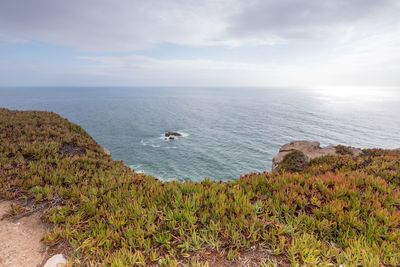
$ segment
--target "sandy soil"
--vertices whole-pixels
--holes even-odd
[[[45,225],[40,220],[40,213],[36,213],[26,217],[21,218],[17,220],[1,219],[5,213],[9,210],[11,202],[0,200],[0,267],[33,267],[40,266],[46,255],[46,246],[40,241],[45,232]]]

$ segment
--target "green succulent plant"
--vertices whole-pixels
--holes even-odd
[[[163,182],[147,175],[136,173],[119,161],[115,161],[80,127],[53,113],[45,112],[23,112],[0,109],[0,198],[18,200],[45,208],[47,219],[52,226],[43,240],[52,247],[62,243],[70,247],[70,259],[76,266],[211,266],[217,257],[220,264],[240,266],[240,260],[247,260],[259,266],[280,266],[284,265],[303,266],[321,265],[326,266],[400,266],[400,152],[385,150],[364,150],[361,156],[322,157],[303,165],[305,159],[299,154],[292,154],[284,160],[285,166],[280,172],[268,173],[253,173],[225,183],[215,182],[209,179],[199,182]],[[12,214],[22,214],[33,207],[15,206]],[[259,256],[249,258],[251,253]]]

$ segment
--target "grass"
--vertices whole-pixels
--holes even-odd
[[[22,112],[0,109],[0,198],[19,200],[21,207],[15,206],[11,213],[19,214],[27,209],[44,206],[46,219],[52,226],[44,238],[47,244],[54,247],[65,244],[71,248],[69,258],[75,266],[146,266],[150,265],[169,266],[210,266],[205,255],[213,254],[233,263],[239,260],[250,248],[259,247],[270,251],[270,258],[256,262],[259,266],[299,265],[400,266],[400,152],[384,150],[365,150],[359,158],[348,155],[320,158],[312,161],[301,170],[249,174],[227,183],[214,182],[208,179],[198,183],[190,182],[161,182],[152,177],[134,172],[119,161],[113,161],[93,139],[80,127],[53,113],[43,112]]]

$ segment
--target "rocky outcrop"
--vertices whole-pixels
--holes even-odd
[[[180,137],[183,135],[178,132],[171,131],[167,131],[167,133],[166,131],[164,135],[166,141],[167,140],[174,140],[178,137]]]
[[[165,132],[164,136],[167,137],[180,137],[183,135],[178,132],[168,131],[166,132]]]
[[[304,156],[302,160],[307,163],[313,159],[324,156],[333,155],[333,156],[338,155],[350,155],[357,156],[361,154],[362,150],[358,148],[342,146],[341,145],[335,146],[321,147],[319,142],[313,141],[295,141],[284,145],[280,148],[279,153],[273,158],[272,171],[277,170],[279,166],[285,158],[288,155],[296,151],[300,152]]]

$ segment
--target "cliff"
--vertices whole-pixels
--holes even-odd
[[[147,175],[135,173],[121,162],[115,161],[80,127],[53,113],[43,112],[23,112],[0,109],[0,199],[14,203],[1,223],[40,214],[46,230],[42,243],[49,247],[47,258],[52,254],[63,253],[71,263],[78,265],[109,266],[155,265],[164,266],[251,266],[322,265],[375,266],[400,264],[400,150],[365,149],[350,154],[345,147],[336,147],[334,154],[322,152],[320,156],[311,158],[308,152],[285,147],[274,172],[252,173],[226,183],[205,180],[199,183],[189,182],[161,182]],[[290,161],[301,162],[301,168],[291,168]],[[321,149],[315,142],[314,149]]]

